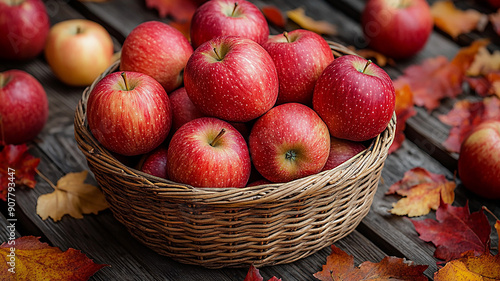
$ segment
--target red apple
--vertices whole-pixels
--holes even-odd
[[[139,168],[141,171],[154,176],[162,178],[167,179],[167,171],[166,167],[167,159],[167,147],[160,146],[149,153],[144,155],[140,161]]]
[[[244,37],[255,41],[260,44],[264,43],[267,39],[269,35],[269,28],[266,20],[260,9],[250,2],[243,0],[213,0],[205,3],[198,8],[192,18],[190,30],[190,35],[192,43],[195,48],[217,36],[230,35]]]
[[[334,59],[333,53],[325,39],[319,35],[311,31],[300,29],[272,36],[262,46],[266,49],[273,59],[278,73],[279,85],[279,92],[277,102],[279,104],[290,102],[296,102],[308,105],[312,104],[312,97],[315,84],[322,72]]]
[[[0,145],[4,140],[6,144],[20,144],[31,140],[37,136],[43,128],[48,118],[48,102],[46,92],[40,83],[32,75],[20,70],[9,70],[4,72],[0,73]]]
[[[72,86],[85,86],[89,85],[103,72],[109,67],[112,61],[113,51],[113,42],[108,32],[102,26],[95,22],[83,19],[74,19],[60,22],[54,25],[50,30],[45,48],[45,55],[47,62],[56,76],[63,82]]]
[[[313,108],[327,124],[332,136],[353,141],[363,141],[373,138],[382,132],[387,126],[392,117],[395,106],[395,90],[391,79],[383,69],[363,58],[353,55],[345,55],[333,61],[323,72],[316,84],[313,96]]]
[[[366,148],[362,143],[331,137],[330,142],[330,149],[329,156],[325,165],[322,170],[323,171],[332,169],[338,166],[356,155],[366,149]]]
[[[412,56],[419,52],[425,45],[432,31],[433,25],[433,20],[428,3],[424,0],[368,0],[362,14],[361,21],[362,28],[369,47],[387,56],[395,58],[407,58]]]
[[[257,118],[273,107],[278,95],[278,78],[274,62],[268,53],[260,45],[249,39],[233,36],[223,36],[212,39],[198,47],[188,61],[184,73],[184,83],[188,96],[198,109],[204,114],[229,121],[245,122]]]
[[[147,74],[157,80],[165,89],[169,93],[179,87],[182,83],[182,72],[193,50],[189,42],[181,32],[167,24],[157,21],[149,21],[141,24],[134,28],[126,38],[122,46],[120,69],[122,70],[139,72]]]
[[[111,151],[127,156],[143,154],[150,152],[161,144],[166,138],[170,130],[172,116],[169,98],[162,86],[154,79],[146,74],[135,72],[114,72],[106,76],[95,85],[88,98],[87,111],[88,124],[92,134],[104,147]]]
[[[482,197],[492,199],[500,199],[500,121],[496,120],[494,121],[485,121],[474,128],[470,134],[466,137],[461,146],[458,162],[458,171],[460,179],[465,187],[474,193]]]
[[[174,133],[168,149],[167,160],[167,173],[170,180],[191,185],[197,187],[244,187],[247,183],[250,175],[251,167],[251,163],[247,145],[244,139],[238,131],[228,123],[222,120],[211,117],[203,117],[191,121],[187,123]]]
[[[170,94],[169,97],[171,103],[172,109],[172,127],[171,131],[174,132],[178,130],[181,126],[190,121],[197,118],[205,117],[205,115],[199,111],[189,98],[186,91],[184,87],[181,87]]]
[[[44,5],[41,0],[1,0],[0,5],[0,59],[24,60],[33,58],[41,53],[45,45],[46,39],[50,26],[49,19]]]
[[[273,182],[286,182],[314,174],[320,172],[327,160],[329,154],[330,144],[330,136],[327,126],[316,113],[310,108],[304,105],[297,103],[286,103],[273,108],[257,120],[252,129],[249,138],[249,146],[253,164],[258,172],[266,179]]]

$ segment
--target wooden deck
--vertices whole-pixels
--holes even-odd
[[[64,250],[71,248],[79,249],[97,263],[112,265],[99,270],[90,280],[243,280],[249,268],[212,270],[197,266],[180,264],[171,259],[157,254],[134,239],[107,209],[97,215],[85,215],[84,219],[74,219],[67,216],[57,223],[50,220],[43,221],[36,213],[36,204],[38,196],[52,191],[52,187],[38,176],[35,190],[17,190],[16,229],[19,236],[33,235],[42,237],[41,240]],[[408,120],[406,133],[407,139],[401,148],[387,158],[380,184],[370,211],[353,233],[334,244],[354,257],[356,266],[365,261],[378,262],[387,255],[405,258],[419,264],[430,265],[425,273],[431,281],[437,269],[433,245],[422,241],[409,220],[388,213],[397,197],[384,195],[389,186],[403,177],[404,172],[418,166],[423,167],[434,173],[444,174],[450,180],[454,178],[458,155],[446,151],[441,143],[447,138],[450,128],[438,120],[437,116],[450,110],[456,100],[445,100],[439,108],[431,113],[422,108],[417,108],[417,115]],[[85,158],[78,148],[74,138],[73,119],[83,88],[66,86],[56,79],[43,57],[23,63],[0,61],[0,72],[13,68],[25,70],[40,81],[48,94],[50,111],[48,121],[43,131],[31,145],[30,153],[42,159],[38,169],[54,183],[66,173],[88,169]],[[157,12],[146,8],[143,0],[112,0],[102,3],[54,0],[45,0],[52,24],[72,18],[87,18],[98,22],[107,28],[114,38],[117,51],[129,32],[140,23],[149,20],[169,21],[158,17]],[[338,26],[338,35],[329,39],[360,48],[364,48],[359,20],[365,1],[361,0],[328,0],[288,1],[280,0],[262,1],[253,1],[258,6],[272,4],[285,11],[303,6],[310,17],[328,21]],[[485,31],[461,35],[455,40],[438,30],[434,30],[424,50],[413,58],[384,68],[394,78],[398,77],[407,66],[421,62],[427,58],[443,55],[451,59],[460,48],[479,38],[490,37],[496,49],[500,46],[500,38],[489,25]],[[308,257],[290,264],[259,268],[265,280],[274,275],[285,280],[315,280],[313,274],[320,270],[330,252],[327,247]],[[484,204],[500,218],[500,202],[482,199],[469,192],[460,184],[456,190],[455,206],[464,206],[467,201],[472,211],[478,211]],[[465,0],[455,2],[458,7],[474,7],[485,13],[494,12],[487,5]],[[6,204],[1,202],[0,237],[2,242],[7,240],[5,229]],[[494,230],[492,236],[492,248],[496,248],[498,239]],[[283,31],[273,28],[270,33],[276,34]],[[458,99],[466,98],[470,94],[465,92]],[[421,218],[432,218],[433,213]]]

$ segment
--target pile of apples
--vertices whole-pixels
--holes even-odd
[[[175,29],[164,23],[152,21],[139,24],[127,37],[122,48],[119,71],[108,74],[95,85],[88,97],[87,114],[89,128],[94,137],[107,149],[119,155],[142,157],[138,168],[153,175],[197,187],[243,187],[253,183],[249,179],[265,182],[286,182],[333,168],[366,148],[363,142],[374,138],[386,128],[393,114],[395,103],[395,94],[392,81],[384,70],[361,57],[348,55],[335,59],[326,40],[313,32],[301,29],[270,36],[267,22],[260,10],[250,2],[239,0],[211,0],[200,6],[193,16],[190,33],[191,43]]]

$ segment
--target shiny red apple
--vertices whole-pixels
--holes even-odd
[[[366,148],[362,143],[331,137],[330,144],[330,149],[329,156],[325,165],[322,170],[323,171],[332,169],[338,166],[356,155],[366,149]]]
[[[238,131],[228,123],[222,120],[211,117],[204,117],[190,121],[177,130],[173,136],[168,149],[167,160],[167,173],[169,178],[173,181],[188,184],[197,187],[244,187],[248,182],[251,170],[251,163],[247,145],[244,139]]]
[[[366,4],[361,17],[361,23],[364,35],[369,47],[387,56],[394,58],[407,58],[412,56],[419,52],[425,45],[432,31],[433,25],[433,20],[428,3],[424,0],[369,0]]]
[[[184,85],[188,95],[192,102],[202,113],[228,121],[245,122],[257,118],[273,107],[277,99],[279,86],[277,73],[273,60],[263,47],[252,40],[235,36],[221,36],[206,42],[197,48],[188,61],[184,73]]]
[[[266,20],[259,8],[252,3],[245,0],[211,0],[198,7],[193,16],[190,29],[190,35],[192,43],[195,48],[217,36],[227,36],[225,35],[239,36],[253,40],[260,44],[265,42],[269,35],[269,28]]]
[[[290,32],[271,36],[262,46],[266,49],[273,59],[278,73],[279,85],[279,92],[277,102],[279,104],[290,102],[296,102],[310,105],[312,102],[312,97],[315,84],[322,72],[334,59],[333,53],[325,39],[319,35],[311,31],[301,29],[297,29]]]
[[[273,182],[286,182],[314,174],[318,173],[322,169],[326,162],[329,154],[330,144],[330,136],[327,126],[316,113],[310,108],[302,104],[296,103],[286,103],[273,108],[255,122],[250,134],[248,141],[253,164],[258,172],[266,179]]]
[[[47,96],[43,86],[32,76],[26,72],[21,70],[9,70],[0,73],[0,145],[3,141],[7,144],[20,144],[31,140],[37,136],[43,128],[47,120],[49,110]]]
[[[205,115],[199,111],[189,98],[186,91],[184,87],[181,87],[170,94],[169,97],[171,103],[172,111],[172,127],[171,131],[174,132],[178,130],[181,126],[190,121],[197,118],[205,117]]]
[[[34,58],[41,53],[44,48],[48,31],[49,33],[50,24],[44,3],[40,0],[6,0],[0,1],[0,59],[19,60],[25,60]]]
[[[395,107],[395,90],[391,79],[385,71],[373,63],[361,57],[353,55],[346,55],[334,60],[323,72],[316,84],[313,96],[313,108],[326,123],[332,136],[353,141],[363,141],[371,139],[381,133],[387,126],[392,117]]]
[[[148,153],[143,156],[139,162],[139,168],[141,171],[154,176],[162,178],[167,179],[167,172],[166,168],[167,158],[167,148],[160,145],[159,147]]]
[[[157,21],[149,21],[141,24],[134,28],[126,38],[122,46],[120,70],[128,71],[132,71],[144,73],[156,79],[165,89],[169,93],[179,87],[182,83],[182,72],[193,50],[189,42],[181,32],[167,24]]]
[[[500,120],[486,121],[474,128],[470,134],[466,137],[461,146],[458,162],[458,174],[464,186],[474,193],[482,197],[492,199],[500,199]]]
[[[127,156],[131,156],[148,153],[160,145],[166,138],[170,130],[172,116],[169,98],[162,86],[154,79],[146,74],[135,72],[114,72],[106,76],[96,84],[89,95],[87,106],[87,115],[89,128],[94,137],[108,150]]]

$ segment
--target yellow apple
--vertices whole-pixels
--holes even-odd
[[[83,19],[74,19],[60,22],[51,27],[45,48],[45,56],[47,61],[55,75],[63,82],[72,86],[86,86],[91,84],[112,62],[113,50],[113,43],[111,37],[105,28],[95,22]]]

